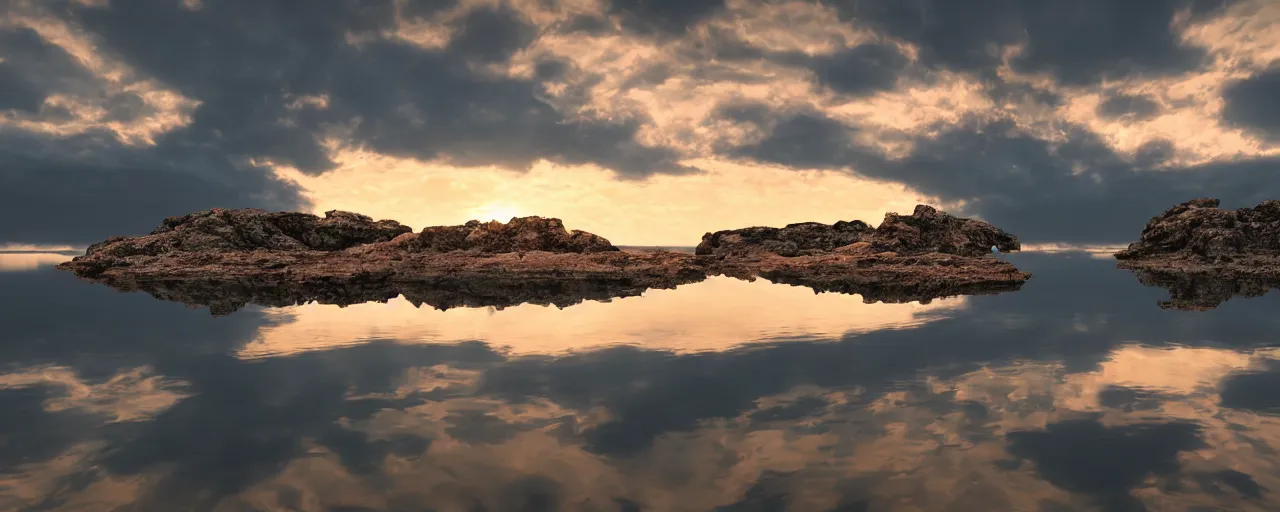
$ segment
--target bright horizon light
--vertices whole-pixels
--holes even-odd
[[[473,219],[485,222],[495,220],[505,223],[510,221],[513,218],[525,216],[520,209],[510,205],[504,204],[487,204],[482,206],[475,208],[470,211]]]

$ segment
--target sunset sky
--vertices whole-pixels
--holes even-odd
[[[1280,1],[1258,0],[0,0],[0,246],[83,246],[111,235],[145,233],[167,217],[216,206],[323,212],[341,208],[420,227],[523,215],[553,216],[624,245],[695,245],[703,232],[752,225],[861,219],[876,225],[886,211],[908,212],[919,202],[987,220],[1031,243],[1106,245],[1134,241],[1147,219],[1179,201],[1213,195],[1232,208],[1280,197]]]

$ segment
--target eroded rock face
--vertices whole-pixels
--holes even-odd
[[[1265,201],[1255,207],[1227,210],[1218,208],[1220,200],[1213,198],[1198,198],[1176,205],[1148,222],[1138,241],[1114,255],[1119,260],[1139,260],[1155,258],[1186,258],[1208,263],[1229,263],[1246,256],[1280,258],[1280,201],[1273,200]]]
[[[1006,252],[1020,250],[1020,243],[1016,237],[982,221],[955,217],[926,205],[918,205],[910,216],[887,213],[880,226],[873,228],[861,221],[840,221],[833,225],[810,223],[791,224],[783,228],[756,227],[707,233],[695,251],[700,255],[713,255],[723,258],[741,257],[761,253],[768,253],[786,257],[806,256],[834,252],[838,248],[860,243],[868,243],[870,253],[891,252],[904,256],[931,253],[939,253],[966,256],[982,256],[988,254],[993,245]]]
[[[746,256],[752,253],[762,251],[790,257],[830,252],[839,247],[859,242],[873,230],[864,222],[855,220],[851,222],[839,221],[833,225],[811,222],[791,224],[782,228],[764,227],[751,227],[705,234],[695,250],[696,255],[715,255],[721,257]]]
[[[951,254],[963,256],[981,256],[990,254],[990,248],[994,246],[1005,252],[1020,250],[1020,243],[1016,237],[988,223],[972,219],[955,217],[927,205],[918,205],[910,216],[888,213],[869,241],[878,250],[895,252],[903,255],[933,253]]]
[[[366,216],[350,212],[330,211],[322,218],[310,214],[291,212],[269,212],[258,209],[213,209],[167,219],[149,235],[136,237],[113,237],[89,247],[84,258],[121,258],[133,256],[155,256],[175,252],[211,252],[256,250],[289,251],[336,251],[366,244],[389,241],[402,234],[411,232],[410,228],[392,220],[374,221]]]
[[[558,253],[586,253],[618,251],[606,238],[579,230],[567,230],[560,219],[531,216],[511,219],[508,223],[470,221],[460,226],[438,226],[425,228],[409,245],[415,250],[429,252],[467,251],[482,254],[493,254],[511,252],[544,251]]]

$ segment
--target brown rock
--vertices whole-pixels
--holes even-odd
[[[1115,254],[1119,267],[1132,270],[1143,284],[1164,287],[1170,291],[1171,300],[1160,304],[1165,308],[1198,310],[1211,309],[1232,296],[1257,296],[1280,284],[1280,201],[1267,200],[1254,207],[1235,210],[1220,209],[1216,198],[1198,198],[1177,205],[1150,220],[1137,241]]]
[[[1020,244],[1016,237],[982,221],[955,217],[926,205],[918,205],[910,216],[888,213],[879,227],[873,228],[861,221],[841,221],[831,225],[812,222],[793,224],[781,228],[755,227],[706,233],[695,251],[700,255],[713,255],[721,258],[738,257],[768,253],[786,257],[808,256],[832,252],[838,248],[866,242],[875,252],[892,252],[904,255],[938,253],[966,256],[981,256],[989,254],[992,245],[1006,252],[1020,250]]]
[[[865,222],[855,220],[850,222],[840,221],[833,225],[811,222],[791,224],[782,228],[764,227],[751,227],[705,234],[695,250],[695,254],[722,257],[741,257],[764,252],[790,257],[826,253],[837,248],[862,241],[873,230]]]
[[[1255,207],[1232,210],[1219,209],[1219,200],[1212,198],[1199,198],[1180,204],[1149,220],[1138,241],[1114,255],[1117,259],[1126,260],[1168,259],[1173,258],[1190,260],[1204,264],[1217,263],[1227,264],[1241,257],[1280,259],[1280,201],[1273,200],[1265,201]]]
[[[167,218],[150,235],[138,237],[114,237],[89,247],[84,258],[124,258],[134,256],[155,256],[175,252],[203,252],[240,251],[262,249],[277,251],[336,251],[360,245],[391,240],[399,235],[410,232],[410,228],[391,220],[375,221],[364,215],[340,211],[328,211],[323,219],[309,214],[290,212],[268,212],[258,209],[214,209],[181,216]]]
[[[696,254],[664,250],[623,251],[596,234],[566,230],[560,220],[536,217],[514,218],[509,223],[472,221],[460,226],[427,227],[418,234],[393,221],[375,221],[357,214],[330,211],[324,219],[297,213],[269,213],[259,210],[214,210],[168,219],[149,236],[113,237],[58,268],[125,290],[142,290],[161,298],[208,306],[218,312],[228,312],[248,303],[283,305],[316,300],[340,304],[405,295],[437,307],[509,305],[528,301],[565,305],[583,300],[635,295],[648,288],[669,288],[713,275],[767,279],[812,287],[816,290],[863,294],[866,300],[925,300],[940,296],[1016,289],[1029,276],[1006,262],[988,256],[974,257],[929,251],[977,252],[972,247],[990,242],[1014,250],[1017,240],[984,223],[951,217],[922,206],[910,217],[888,215],[883,233],[859,222],[793,224],[784,228],[751,228],[707,235]]]
[[[1017,290],[1030,276],[1007,262],[990,256],[990,246],[996,246],[1006,252],[1021,249],[1017,238],[985,222],[955,217],[920,204],[909,217],[889,212],[879,227],[873,228],[860,221],[842,221],[832,225],[813,223],[792,224],[782,228],[754,227],[705,234],[696,254],[714,258],[711,272],[747,279],[761,277],[774,282],[805,286],[818,290],[862,295],[867,302],[902,302],[965,294],[994,293]]]
[[[588,253],[618,251],[608,240],[600,236],[578,230],[567,231],[560,219],[531,216],[511,219],[508,223],[470,221],[460,226],[438,226],[424,228],[413,245],[414,250],[430,252],[466,251],[484,254],[529,251],[542,251],[558,253]]]
[[[955,217],[927,205],[918,205],[908,217],[889,212],[869,240],[875,247],[905,255],[913,254],[938,253],[965,256],[984,256],[990,254],[990,249],[994,246],[1005,252],[1020,250],[1020,243],[1016,237],[985,222],[971,219]]]

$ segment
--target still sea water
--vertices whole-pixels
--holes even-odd
[[[816,294],[805,288],[721,278],[608,302],[587,302],[560,309],[529,304],[501,309],[417,309],[403,300],[347,306],[247,307],[228,316],[81,281],[52,267],[62,256],[0,255],[0,510],[99,511],[976,511],[1280,511],[1280,293],[1231,300],[1208,312],[1162,310],[1166,290],[1144,286],[1107,257],[1013,254],[1012,262],[1036,275],[1018,292],[904,304],[864,304],[859,295]]]

